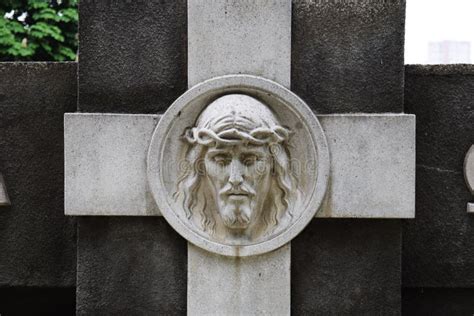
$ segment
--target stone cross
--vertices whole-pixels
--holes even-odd
[[[320,115],[312,112],[305,102],[291,91],[291,0],[260,1],[189,0],[188,8],[188,91],[175,101],[163,115],[96,114],[76,113],[65,114],[65,214],[79,216],[164,216],[173,228],[188,240],[188,315],[262,314],[288,315],[290,311],[291,240],[315,217],[352,218],[414,218],[415,196],[415,119],[413,115],[397,114],[352,114]]]

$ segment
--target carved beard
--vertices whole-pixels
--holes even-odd
[[[232,197],[227,197],[225,201],[221,198],[219,198],[218,207],[220,215],[223,221],[224,225],[231,229],[245,229],[249,227],[251,222],[252,216],[253,211],[255,207],[255,203],[252,198],[248,199],[249,198],[236,199]]]

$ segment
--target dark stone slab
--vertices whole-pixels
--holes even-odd
[[[187,12],[185,0],[127,1],[115,1],[81,0],[79,7],[79,29],[80,33],[79,58],[79,111],[87,112],[157,113],[164,110],[181,94],[187,89],[186,60],[186,20]]]
[[[187,64],[186,60],[187,38],[187,8],[185,0],[130,1],[103,1],[81,0],[79,7],[80,19],[79,110],[83,112],[153,113],[162,112],[187,89]],[[102,315],[131,314],[186,314],[187,243],[168,226],[163,218],[131,218],[113,217],[109,218],[81,218],[78,230],[78,279],[77,313],[81,315],[98,314]]]
[[[401,244],[401,224],[399,220],[325,219],[315,219],[310,224],[301,234],[292,241],[292,286],[291,307],[293,315],[399,315],[401,306],[401,264],[400,260]]]
[[[77,304],[77,315],[186,315],[187,259],[187,243],[168,225],[163,217],[81,217],[78,221]]]
[[[407,66],[406,71],[405,100],[405,112],[417,114],[417,150],[416,219],[404,221],[403,232],[403,286],[408,287],[474,287],[474,215],[466,213],[466,203],[473,200],[466,186],[463,175],[463,163],[466,152],[474,141],[474,65],[459,65],[455,66]]]
[[[0,288],[0,314],[3,316],[12,316],[37,315],[52,316],[56,315],[61,316],[75,316],[75,287],[61,288],[44,288],[28,287],[26,288]]]
[[[403,315],[416,315],[421,316],[425,315],[429,316],[462,315],[474,315],[474,289],[456,288],[458,289],[446,288],[404,288],[403,291],[403,308],[402,306]]]
[[[63,130],[63,113],[76,110],[76,63],[0,63],[0,171],[4,176],[11,203],[10,207],[0,207],[0,287],[23,286],[50,287],[74,286],[76,253],[75,240],[75,219],[64,217]]]
[[[403,62],[405,1],[293,1],[292,24],[292,90],[305,100],[317,113],[379,112],[403,112],[403,85],[404,69]],[[355,314],[380,314],[399,315],[401,307],[401,221],[393,220],[315,219],[292,243],[292,313],[296,315]]]
[[[403,63],[404,41],[405,0],[348,1],[305,0],[293,2],[292,27],[292,90],[300,96],[318,113],[377,112],[403,112],[403,85],[404,67]]]

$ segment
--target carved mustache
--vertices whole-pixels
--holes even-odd
[[[247,195],[252,196],[256,195],[256,191],[251,187],[243,183],[237,187],[233,186],[232,184],[228,183],[219,191],[219,195],[233,195],[231,194],[240,195]]]

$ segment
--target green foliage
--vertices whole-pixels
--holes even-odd
[[[77,9],[77,0],[0,0],[0,61],[32,61],[47,60],[58,61],[75,60],[78,42],[77,33],[78,12]]]

